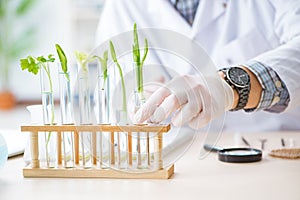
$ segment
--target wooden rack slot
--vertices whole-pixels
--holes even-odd
[[[130,132],[128,132],[128,162],[129,166],[132,166],[132,133]]]
[[[150,161],[151,157],[150,152],[150,140],[149,136],[150,136],[148,132],[147,134],[146,143],[146,147],[147,161],[148,166],[150,166]]]
[[[93,164],[96,165],[97,163],[97,137],[96,132],[93,132],[92,135],[92,152],[93,158],[92,158],[93,160]]]
[[[62,163],[62,139],[61,132],[57,132],[57,159],[58,165],[61,165]]]
[[[75,164],[77,164],[78,166],[79,162],[79,135],[78,131],[74,130],[74,142],[75,156]]]
[[[174,164],[163,169],[163,159],[162,155],[163,143],[163,133],[170,131],[170,125],[142,125],[144,126],[132,125],[121,126],[113,125],[30,125],[21,127],[21,132],[30,132],[31,144],[31,165],[23,168],[23,177],[45,177],[84,178],[90,177],[99,178],[144,178],[165,179],[169,178],[174,172]],[[53,132],[57,133],[56,149],[57,153],[57,166],[52,168],[42,166],[39,159],[39,148],[44,148],[39,146],[38,139],[40,132]],[[74,143],[74,152],[71,157],[75,162],[74,167],[67,167],[67,157],[65,153],[64,132],[73,133]],[[109,161],[110,167],[104,169],[102,166],[103,159],[102,152],[102,145],[103,137],[102,132],[110,133],[108,144]],[[84,149],[82,139],[83,134],[90,134],[91,139],[88,145],[90,153],[87,157],[91,159],[86,168]],[[137,154],[133,155],[133,133],[137,134],[136,142]],[[121,137],[124,141],[126,137],[126,150],[125,154],[121,151]],[[142,160],[146,162],[146,168],[140,167]],[[143,152],[141,152],[141,138],[144,142]],[[150,140],[153,140],[154,146],[150,151]],[[120,168],[122,162],[126,163],[125,169]],[[81,163],[80,161],[80,147],[83,155]],[[115,147],[115,135],[117,139],[117,147]],[[97,140],[97,134],[100,134],[101,139]],[[133,167],[133,159],[137,166]],[[150,158],[154,154],[154,160]],[[123,143],[122,148],[124,148],[125,143]],[[126,134],[125,135],[120,136],[120,134]],[[141,137],[142,132],[143,136]],[[72,147],[73,149],[73,140]]]
[[[38,146],[39,148],[38,141],[38,132],[31,132],[31,153],[32,161],[31,165],[32,163],[32,168],[39,168],[40,166],[39,162],[40,164],[38,157],[39,159],[39,151]]]
[[[111,134],[110,137],[110,164],[113,165],[115,164],[115,156],[114,141],[114,132],[109,133]]]

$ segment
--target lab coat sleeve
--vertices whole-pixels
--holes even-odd
[[[290,102],[288,106],[288,109],[294,108],[300,105],[300,86],[299,82],[300,78],[300,2],[297,0],[274,0],[269,2],[274,6],[275,11],[275,15],[274,24],[276,34],[280,40],[281,46],[278,47],[272,50],[257,56],[254,60],[258,61],[268,66],[272,67],[272,69],[276,71],[280,78],[286,85],[289,92],[290,98]]]

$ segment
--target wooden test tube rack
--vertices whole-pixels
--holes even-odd
[[[21,127],[21,132],[30,132],[31,158],[31,165],[27,166],[23,169],[23,176],[27,178],[49,178],[47,177],[58,178],[122,178],[145,179],[167,179],[171,177],[174,172],[174,164],[166,168],[163,168],[162,152],[163,146],[163,133],[170,131],[170,125],[126,125],[122,126],[116,125],[26,125]],[[93,166],[89,168],[84,168],[79,165],[79,132],[92,132],[90,133],[109,132],[115,134],[122,132],[126,132],[128,136],[128,158],[129,163],[132,163],[132,132],[140,132],[155,133],[154,138],[154,149],[157,165],[157,170],[149,172],[135,173],[112,169],[109,168],[103,169],[96,165],[97,159],[93,158]],[[39,134],[46,132],[57,132],[57,160],[58,166],[54,168],[40,167],[39,154],[39,144],[38,140]],[[62,164],[63,159],[62,156],[62,132],[71,132],[74,136],[75,167],[71,168],[65,168]],[[96,142],[94,142],[92,148],[96,150]],[[146,140],[149,141],[148,135]]]

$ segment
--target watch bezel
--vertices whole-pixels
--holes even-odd
[[[239,67],[232,67],[227,70],[226,71],[226,76],[228,80],[229,81],[231,81],[229,82],[237,87],[242,88],[244,88],[249,87],[250,83],[250,77],[248,73],[243,69]],[[243,71],[243,73],[245,73],[247,77],[248,80],[246,81],[248,82],[242,85],[233,81],[231,75],[230,77],[230,72],[231,70],[235,70],[237,69]]]

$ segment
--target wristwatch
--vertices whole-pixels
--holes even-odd
[[[225,68],[218,70],[223,72],[225,81],[234,89],[236,90],[239,96],[239,98],[238,103],[236,107],[230,110],[231,111],[236,111],[244,108],[246,105],[248,101],[250,89],[250,77],[247,72],[243,69],[239,67],[232,67],[228,68]]]

